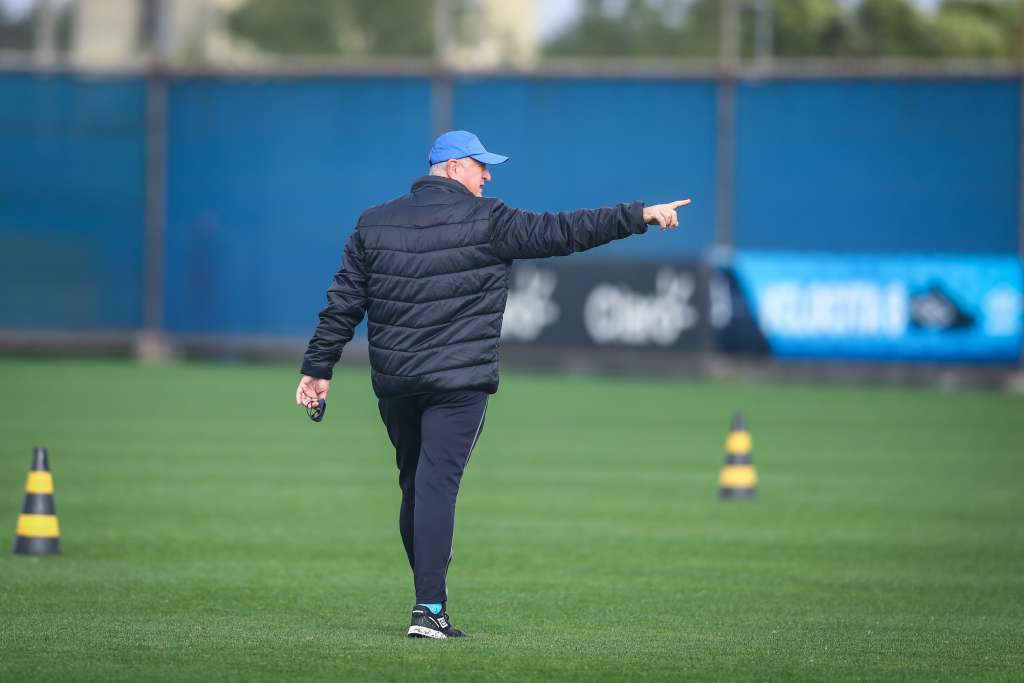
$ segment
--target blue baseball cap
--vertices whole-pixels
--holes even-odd
[[[489,152],[484,147],[477,136],[467,131],[461,130],[445,132],[435,140],[431,148],[428,159],[431,165],[452,159],[470,157],[482,163],[489,164],[499,164],[507,161],[509,157]]]

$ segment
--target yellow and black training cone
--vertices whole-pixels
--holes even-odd
[[[736,413],[733,418],[729,435],[726,441],[725,463],[721,471],[719,481],[719,494],[722,499],[750,499],[756,497],[757,473],[751,459],[752,441],[746,427],[746,422],[742,413]]]
[[[46,448],[38,448],[34,449],[33,461],[26,484],[26,494],[22,512],[18,519],[16,539],[14,549],[14,554],[35,555],[51,555],[60,553],[58,519],[55,512],[53,479],[50,470]]]

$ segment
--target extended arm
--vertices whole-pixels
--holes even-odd
[[[327,305],[319,314],[320,321],[305,353],[301,371],[304,376],[297,391],[296,401],[307,406],[309,402],[326,396],[334,366],[339,359],[345,345],[352,339],[355,328],[363,318],[367,304],[367,292],[363,250],[358,230],[352,234],[345,247],[341,266],[327,292]]]
[[[536,213],[512,208],[498,201],[491,212],[491,241],[499,256],[510,259],[558,256],[587,250],[627,236],[646,232],[647,224],[656,224],[664,229],[678,226],[677,208],[689,203],[689,199],[645,208],[641,201],[598,209],[582,209],[570,212],[550,213]]]

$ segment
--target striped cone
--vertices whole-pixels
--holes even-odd
[[[55,512],[53,492],[54,488],[46,449],[38,447],[34,449],[33,461],[26,484],[26,494],[22,512],[18,519],[16,540],[14,548],[14,554],[35,555],[51,555],[60,553],[58,519]]]
[[[757,473],[751,459],[752,440],[746,428],[746,423],[744,417],[741,413],[736,413],[733,418],[730,433],[726,442],[725,463],[721,471],[719,481],[720,486],[719,492],[721,499],[753,499],[756,495]]]

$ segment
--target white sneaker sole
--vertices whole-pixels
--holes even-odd
[[[445,634],[439,631],[425,627],[413,625],[409,627],[407,634],[409,636],[416,636],[437,639],[444,639],[448,638]]]

